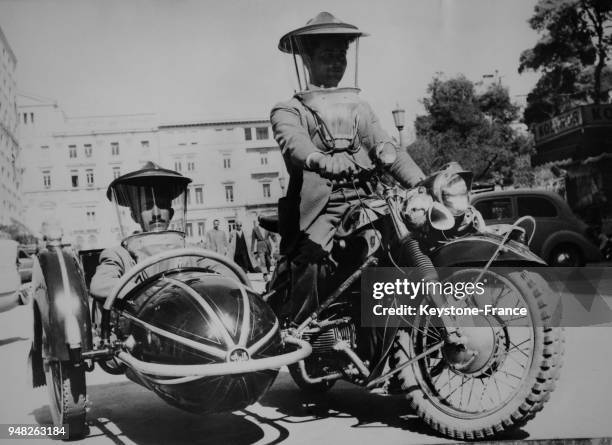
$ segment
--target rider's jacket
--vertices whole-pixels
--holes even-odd
[[[274,136],[281,149],[290,178],[286,197],[279,202],[279,220],[281,227],[299,226],[300,231],[305,231],[325,208],[333,189],[333,182],[321,176],[316,172],[305,170],[307,157],[311,154],[326,149],[317,132],[317,124],[313,115],[298,98],[294,97],[288,101],[277,104],[271,111],[271,120]],[[389,135],[384,131],[369,104],[360,100],[357,108],[358,120],[358,138],[361,148],[354,154],[354,158],[361,167],[372,168],[375,149],[382,143],[392,141]],[[400,150],[396,161],[388,170],[403,186],[411,186],[424,177],[422,171],[405,151]]]
[[[126,272],[137,264],[137,256],[133,251],[132,253],[122,245],[106,249],[101,253],[98,266],[90,284],[90,292],[94,297],[101,298],[105,298],[109,296],[114,287],[120,279]],[[222,264],[210,259],[196,259],[193,257],[183,257],[163,261],[150,268],[147,268],[146,272],[133,282],[137,284],[142,277],[151,276],[159,272],[180,267],[189,267],[193,266],[201,268],[212,273],[217,273],[234,278],[239,279],[231,270]],[[151,254],[158,253],[156,250],[149,253]],[[177,248],[182,246],[178,245],[173,247]]]

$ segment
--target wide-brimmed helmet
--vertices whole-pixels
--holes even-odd
[[[191,180],[177,172],[163,168],[152,162],[147,162],[142,169],[128,173],[115,179],[109,186],[107,192],[107,197],[114,205],[117,212],[122,239],[145,229],[142,219],[143,212],[152,208],[161,209],[170,209],[169,216],[169,221],[165,221],[164,227],[155,228],[150,231],[171,230],[184,232],[185,228],[186,198],[187,187]]]
[[[306,25],[289,32],[280,39],[278,47],[282,52],[292,55],[293,63],[297,78],[297,91],[299,92],[322,86],[316,84],[312,78],[309,64],[313,49],[317,47],[324,40],[337,42],[340,48],[346,46],[346,67],[336,87],[358,88],[357,70],[358,44],[359,38],[368,35],[354,25],[344,22],[327,12],[321,12],[307,22]]]

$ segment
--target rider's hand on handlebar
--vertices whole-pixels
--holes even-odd
[[[312,159],[312,163],[314,170],[318,171],[321,176],[328,178],[347,178],[354,175],[359,171],[358,167],[348,154],[345,152],[337,152],[330,154],[317,154],[316,158]]]

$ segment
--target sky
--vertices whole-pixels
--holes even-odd
[[[449,77],[462,74],[475,82],[497,70],[515,100],[522,101],[538,79],[535,73],[519,75],[517,71],[520,53],[535,44],[539,36],[526,24],[536,4],[533,0],[237,0],[0,0],[0,25],[18,59],[16,75],[18,92],[54,99],[68,116],[157,113],[163,123],[185,120],[235,118],[267,118],[273,104],[291,97],[294,85],[291,58],[277,50],[278,40],[283,34],[300,26],[321,11],[327,11],[371,34],[360,41],[359,76],[362,97],[370,102],[387,130],[394,130],[391,112],[398,105],[406,110],[408,128],[423,108],[420,101],[425,96],[427,86],[437,72]]]

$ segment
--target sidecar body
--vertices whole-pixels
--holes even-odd
[[[93,370],[96,362],[106,371],[113,362],[112,369],[124,371],[127,377],[153,391],[169,404],[188,411],[201,414],[238,410],[258,400],[272,384],[281,366],[297,362],[311,353],[309,343],[289,337],[282,337],[278,320],[267,304],[252,288],[246,275],[236,264],[215,253],[199,249],[179,248],[153,255],[126,272],[107,299],[99,300],[89,296],[88,287],[100,251],[85,251],[80,257],[71,247],[54,244],[41,251],[35,260],[33,279],[34,337],[30,356],[34,386],[48,385],[51,398],[51,409],[55,424],[69,424],[71,439],[85,434],[86,389],[84,372]],[[219,274],[197,259],[221,263],[234,274]],[[147,273],[150,268],[168,260],[178,260],[174,268]]]

